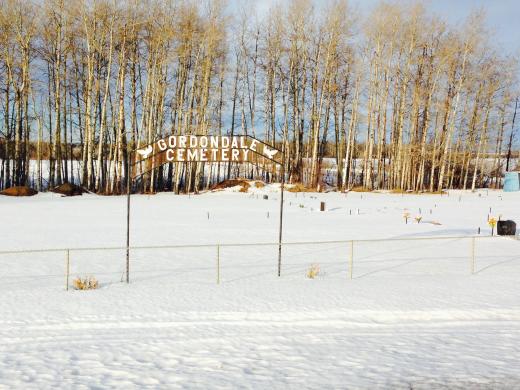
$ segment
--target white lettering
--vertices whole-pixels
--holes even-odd
[[[251,151],[258,153],[258,145],[265,147],[259,141],[253,138],[249,139],[245,136],[198,136],[194,135],[180,136],[171,135],[162,139],[156,141],[157,146],[152,144],[154,148],[158,148],[162,152],[166,152],[166,161],[170,162],[175,161],[199,161],[203,162],[210,161],[231,161],[235,162],[242,161],[248,161],[253,158]]]
[[[166,150],[167,146],[165,141],[162,139],[158,141],[157,142],[157,143],[161,151],[162,151]]]
[[[198,150],[196,149],[187,149],[187,161],[196,161],[198,158]]]

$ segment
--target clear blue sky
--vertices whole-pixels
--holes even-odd
[[[481,8],[485,10],[488,26],[495,34],[496,40],[496,44],[504,49],[511,54],[518,55],[520,52],[520,0],[434,0],[424,3],[430,8],[443,17],[449,22],[454,23],[464,19],[472,10]]]
[[[486,11],[488,26],[495,34],[497,46],[501,47],[510,54],[516,55],[520,55],[520,0],[426,0],[424,3],[427,9],[430,9],[450,23],[454,24],[465,19],[468,14],[473,10],[482,8]],[[278,3],[283,4],[284,1],[272,0],[230,0],[230,4],[232,8],[246,4],[250,5],[255,4],[260,15],[266,12],[273,5]],[[379,2],[379,0],[350,0],[350,4],[363,13],[369,12],[371,8]],[[314,0],[317,5],[320,0]]]

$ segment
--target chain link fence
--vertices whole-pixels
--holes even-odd
[[[520,241],[504,237],[469,236],[465,237],[428,237],[310,242],[288,242],[282,244],[281,279],[298,279],[310,277],[347,280],[368,278],[376,275],[417,277],[426,275],[437,276],[479,274],[485,272],[520,272]],[[249,243],[237,244],[181,245],[130,247],[130,282],[137,283],[171,282],[177,285],[228,283],[276,278],[278,271],[278,243]],[[75,278],[95,277],[101,287],[126,281],[126,247],[111,247],[106,248],[73,248],[34,250],[0,251],[0,283],[13,289],[24,288],[72,288]]]

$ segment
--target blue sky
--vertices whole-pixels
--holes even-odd
[[[447,21],[452,25],[464,20],[469,13],[473,10],[481,8],[485,10],[487,17],[488,27],[494,32],[497,46],[502,48],[510,54],[515,55],[520,54],[520,0],[426,0],[424,3],[427,9],[430,9]],[[272,6],[279,3],[283,4],[283,1],[273,0],[230,0],[232,7],[238,6],[242,3],[255,4],[259,14],[263,14]],[[350,4],[365,14],[380,1],[378,0],[350,0]],[[314,0],[316,4],[320,0]]]
[[[462,20],[474,9],[481,8],[485,10],[487,18],[488,26],[495,34],[496,40],[496,44],[511,54],[519,54],[520,50],[520,0],[438,0],[426,3],[427,7],[432,9],[438,14],[446,18],[446,20],[452,23]]]

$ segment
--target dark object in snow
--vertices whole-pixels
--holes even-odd
[[[325,202],[320,202],[320,211],[323,211],[321,212],[325,211]]]
[[[38,193],[39,192],[35,190],[26,186],[15,186],[6,189],[0,192],[1,195],[12,196],[17,196],[15,197],[24,196],[32,196]]]
[[[516,233],[516,224],[514,221],[510,220],[507,220],[503,221],[498,221],[497,224],[497,234],[500,235],[515,235]]]
[[[263,199],[265,200],[268,200],[268,195],[263,195]]]
[[[64,196],[74,196],[81,195],[85,192],[86,192],[84,189],[79,186],[66,182],[56,187],[51,190],[52,192],[60,194]]]

